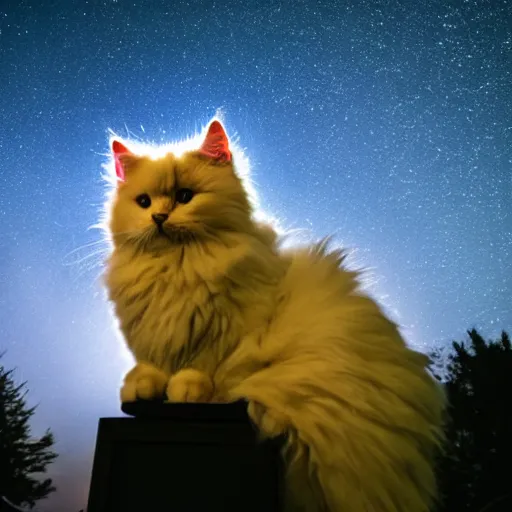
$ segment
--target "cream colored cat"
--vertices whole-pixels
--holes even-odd
[[[124,337],[138,364],[126,376],[120,395],[123,401],[167,396],[170,401],[232,401],[246,398],[250,416],[265,436],[287,435],[285,454],[288,464],[288,510],[343,512],[427,512],[437,496],[432,460],[442,439],[443,393],[426,370],[427,357],[406,347],[395,324],[386,318],[377,304],[359,289],[358,274],[344,270],[342,253],[328,251],[326,244],[286,251],[280,249],[271,227],[255,222],[249,198],[237,173],[237,157],[220,122],[215,119],[204,132],[202,145],[181,155],[170,153],[156,159],[134,153],[119,140],[112,141],[112,160],[117,176],[108,229],[114,248],[107,266],[106,281]]]

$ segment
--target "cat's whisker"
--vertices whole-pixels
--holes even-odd
[[[101,283],[104,273],[104,266],[102,262],[98,264],[87,268],[82,268],[77,271],[79,272],[74,273],[72,279],[73,284],[78,282],[81,283],[83,282],[83,277],[96,268],[100,269],[89,279],[91,286],[98,286],[103,283]]]
[[[76,248],[72,250],[65,255],[65,258],[69,256],[86,248],[87,248],[103,244],[105,243],[104,240],[98,240],[83,245]]]
[[[63,261],[63,265],[68,266],[79,265],[90,260],[90,259],[100,255],[103,256],[107,255],[109,252],[109,250],[104,248],[103,249],[97,250],[83,256],[77,259],[71,261],[67,261],[66,258]]]
[[[62,265],[64,266],[73,268],[72,277],[73,282],[77,282],[94,269],[102,269],[106,258],[110,251],[109,245],[105,239],[100,239],[80,246],[68,252],[62,259]]]
[[[75,281],[79,281],[84,276],[88,274],[88,273],[96,268],[103,268],[104,266],[102,262],[100,261],[93,265],[85,266],[79,268],[78,271],[73,273],[73,275],[72,279]]]

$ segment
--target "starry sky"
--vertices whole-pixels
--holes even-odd
[[[512,326],[512,239],[512,5],[506,0],[361,1],[309,0],[210,1],[118,0],[0,0],[0,346],[7,351],[2,364],[17,367],[16,378],[29,381],[29,404],[39,404],[33,423],[34,435],[51,426],[60,456],[50,472],[60,490],[39,510],[78,511],[86,502],[98,417],[118,415],[118,387],[130,360],[115,329],[100,281],[103,249],[100,232],[89,227],[96,223],[105,192],[100,172],[108,147],[108,131],[162,143],[192,135],[221,108],[228,133],[237,136],[252,162],[253,175],[264,206],[279,217],[286,227],[309,229],[315,237],[335,233],[337,242],[353,250],[353,262],[371,269],[371,291],[400,324],[409,343],[423,350],[463,338],[466,329],[476,325],[487,339]]]

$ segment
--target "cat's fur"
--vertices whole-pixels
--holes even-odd
[[[386,318],[377,304],[361,291],[357,274],[343,267],[343,255],[322,244],[300,249],[281,250],[271,228],[254,221],[251,204],[236,171],[237,155],[231,153],[223,127],[215,120],[203,134],[204,145],[179,156],[171,153],[157,159],[133,154],[117,141],[112,144],[119,177],[111,202],[108,229],[114,248],[107,265],[106,282],[124,337],[138,364],[125,378],[121,399],[149,398],[165,394],[173,401],[231,401],[243,398],[248,399],[250,415],[265,436],[286,434],[288,441],[285,453],[288,463],[288,510],[343,512],[428,512],[437,494],[432,461],[442,438],[443,393],[426,369],[427,357],[406,347],[395,324]],[[176,189],[186,187],[196,193],[187,205],[175,202]],[[160,234],[151,218],[152,213],[170,213]],[[142,192],[151,195],[152,206],[144,210],[134,200]]]

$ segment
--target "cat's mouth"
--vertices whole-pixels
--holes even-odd
[[[190,230],[183,226],[173,225],[168,225],[164,226],[160,225],[156,229],[155,233],[158,237],[162,237],[167,239],[174,243],[182,243],[190,241],[194,239],[194,234]]]

